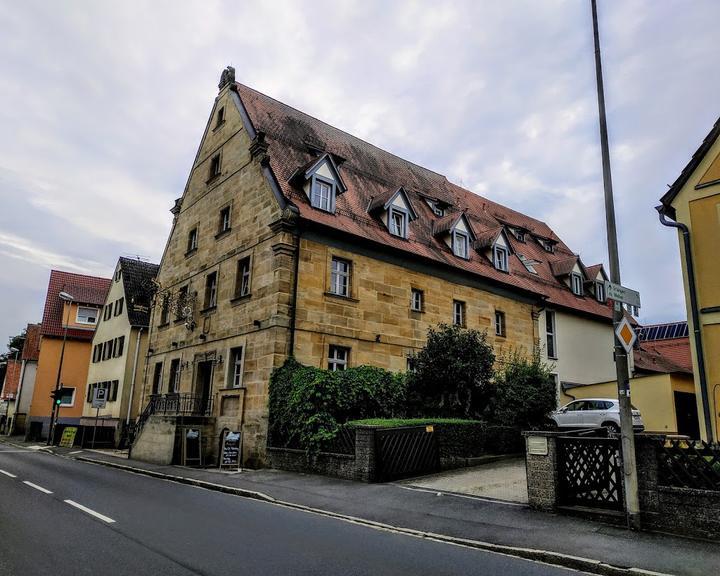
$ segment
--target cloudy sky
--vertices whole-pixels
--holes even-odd
[[[397,154],[432,169],[478,193],[548,222],[586,263],[607,262],[589,0],[328,1],[184,2],[0,0],[0,296],[0,347],[29,321],[40,321],[50,268],[109,276],[119,255],[138,255],[158,262],[169,229],[173,199],[180,196],[225,65],[234,65],[240,81]],[[600,0],[600,22],[624,284],[642,291],[642,322],[681,320],[685,315],[676,235],[660,225],[653,208],[717,118],[720,82],[716,62],[716,27],[720,10],[717,0]]]

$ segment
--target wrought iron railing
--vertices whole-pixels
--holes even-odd
[[[689,488],[720,491],[720,444],[711,444],[698,440],[667,438],[661,445],[658,452],[658,480],[661,485],[685,488]]]
[[[211,416],[213,412],[213,398],[200,395],[186,393],[182,394],[159,394],[151,395],[147,404],[143,412],[138,419],[131,432],[133,442],[138,436],[143,426],[151,415],[182,416]]]

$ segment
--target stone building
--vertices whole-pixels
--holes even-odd
[[[411,368],[413,356],[424,344],[428,328],[444,322],[486,330],[498,353],[515,349],[530,351],[539,345],[554,358],[563,359],[573,381],[605,382],[613,372],[611,315],[600,283],[603,266],[586,267],[546,224],[507,208],[449,182],[444,176],[402,159],[238,83],[230,67],[226,69],[184,192],[172,210],[174,221],[158,274],[159,289],[152,317],[145,394],[167,405],[167,394],[192,394],[191,401],[200,403],[210,435],[206,448],[214,457],[222,429],[243,430],[245,461],[260,465],[265,459],[268,383],[271,372],[292,354],[302,363],[334,369],[371,363],[397,372]],[[584,333],[590,334],[592,349],[583,341]]]

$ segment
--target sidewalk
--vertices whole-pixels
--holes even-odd
[[[632,568],[668,574],[706,576],[717,573],[720,562],[720,544],[653,533],[631,532],[621,528],[577,518],[535,511],[517,503],[506,503],[415,488],[399,484],[365,484],[318,476],[271,470],[246,471],[235,473],[148,464],[102,453],[83,450],[67,457],[108,465],[133,467],[137,471],[161,477],[170,476],[179,481],[211,483],[228,491],[245,491],[244,495],[298,507],[305,507],[391,526],[415,533],[422,532],[424,536],[478,541],[487,545],[479,546],[490,550],[495,546],[513,547],[509,554],[542,559],[538,551],[547,552],[547,561],[554,564],[562,563],[553,554],[561,554],[566,565],[572,565],[567,556],[589,559],[618,568]],[[597,573],[620,574],[622,570],[585,564],[584,569]],[[53,447],[53,452],[65,456],[78,450]],[[640,574],[640,570],[627,573]]]

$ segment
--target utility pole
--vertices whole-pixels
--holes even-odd
[[[635,529],[640,528],[640,517],[637,473],[630,393],[628,356],[618,337],[615,335],[614,347],[620,414],[622,459],[623,463],[625,500],[628,527]],[[610,162],[601,58],[596,0],[591,0],[595,53],[595,60],[602,160],[607,234],[611,282],[621,285],[620,267]],[[615,301],[613,305],[613,323],[616,330],[624,316],[622,303]]]

